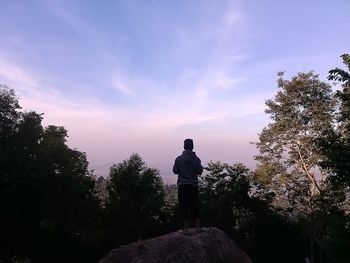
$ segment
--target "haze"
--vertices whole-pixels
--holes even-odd
[[[132,152],[139,153],[149,166],[159,169],[166,182],[174,182],[176,178],[171,173],[174,158],[181,153],[184,138],[193,138],[197,152],[204,164],[210,160],[219,160],[230,163],[243,162],[252,168],[255,164],[253,157],[256,153],[255,147],[248,142],[257,141],[257,134],[268,123],[264,102],[276,93],[276,73],[284,69],[289,77],[300,71],[314,70],[325,80],[329,69],[341,65],[340,55],[348,51],[350,40],[350,34],[335,29],[349,24],[350,0],[289,1],[258,0],[250,1],[126,1],[0,1],[0,83],[14,88],[20,98],[20,103],[25,110],[33,110],[44,113],[44,124],[63,125],[69,132],[68,144],[86,152],[91,166],[97,175],[107,176],[110,165],[129,157]]]

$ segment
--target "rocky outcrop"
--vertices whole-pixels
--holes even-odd
[[[144,241],[123,246],[110,251],[108,255],[99,262],[101,263],[117,263],[156,263],[160,262],[165,263],[180,262],[184,263],[188,262],[194,263],[221,262],[244,263],[252,263],[248,256],[236,246],[234,242],[222,231],[214,227],[209,228],[204,228],[202,232],[198,233],[193,229],[190,230],[190,235],[185,235],[180,231],[175,232]]]

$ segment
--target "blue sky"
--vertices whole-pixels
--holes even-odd
[[[169,1],[133,1],[15,1],[0,1],[0,83],[8,85],[16,90],[23,108],[45,113],[44,124],[64,125],[69,131],[69,146],[86,151],[92,168],[100,175],[106,175],[111,164],[125,159],[133,152],[139,153],[149,165],[159,169],[167,182],[174,182],[176,178],[170,172],[173,160],[182,150],[183,138],[194,138],[196,151],[205,163],[210,160],[219,160],[231,163],[241,161],[253,168],[256,149],[248,142],[257,140],[257,133],[269,122],[264,112],[264,101],[273,97],[276,91],[276,73],[284,69],[289,77],[301,71],[315,70],[325,80],[329,69],[341,65],[339,55],[350,51],[349,16],[350,0],[297,0]]]

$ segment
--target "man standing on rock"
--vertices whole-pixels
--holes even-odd
[[[197,157],[193,149],[194,148],[192,139],[186,139],[184,142],[184,150],[182,154],[176,158],[173,168],[173,172],[178,175],[177,186],[178,184],[178,197],[180,213],[184,221],[184,227],[183,234],[189,234],[189,219],[191,218],[195,220],[196,224],[196,230],[201,231],[200,225],[199,214],[199,204],[198,181],[198,175],[201,175],[203,171],[203,168],[201,164],[201,160]]]

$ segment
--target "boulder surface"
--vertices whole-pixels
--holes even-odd
[[[252,263],[249,257],[241,250],[234,243],[224,232],[214,227],[203,228],[203,231],[198,233],[194,229],[190,229],[190,235],[184,235],[181,230],[140,242],[125,245],[110,251],[106,257],[100,260],[100,263],[155,263],[162,262],[167,263],[180,262],[184,263],[188,262],[195,263],[229,262],[236,263]]]

